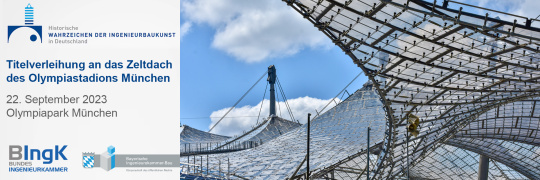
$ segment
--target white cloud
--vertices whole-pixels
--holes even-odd
[[[182,11],[190,21],[207,24],[216,29],[212,46],[217,49],[224,51],[242,61],[250,63],[259,62],[272,57],[280,57],[292,55],[305,48],[329,48],[331,44],[329,40],[298,13],[281,1],[267,0],[198,0],[196,1],[183,1],[182,6]]]
[[[536,18],[540,13],[537,9],[540,5],[540,1],[536,0],[477,0],[458,0],[460,1],[469,4],[477,6],[495,10],[505,12],[512,14],[523,16],[529,18]],[[473,8],[477,11],[472,13],[477,13],[481,15],[485,15],[485,13],[489,13],[489,16],[492,17],[499,16],[502,20],[513,21],[514,19],[518,19],[518,23],[523,23],[524,19],[520,19],[516,17],[490,11],[483,10],[478,8]]]
[[[187,22],[183,23],[180,27],[180,39],[182,39],[182,37],[188,33],[191,28],[192,25],[191,22]]]
[[[263,103],[261,114],[259,121],[260,122],[269,115],[269,100],[265,99],[263,102],[259,102],[258,104],[253,106],[247,105],[242,107],[238,107],[232,110],[226,117],[232,117],[230,118],[225,118],[216,126],[212,132],[217,134],[230,136],[235,135],[240,135],[245,130],[250,130],[257,122],[257,117],[244,117],[247,116],[258,116],[261,105]],[[311,113],[313,118],[316,114],[315,110],[320,111],[331,99],[324,100],[306,96],[288,100],[293,116],[303,124],[307,122],[307,113]],[[210,128],[231,108],[229,107],[212,112],[210,116],[212,121],[209,127]],[[289,120],[291,119],[283,101],[276,104],[276,109],[278,116]],[[325,110],[325,111],[330,109],[341,101],[336,97],[336,103],[332,102]],[[279,108],[281,108],[281,116],[280,113]]]
[[[540,7],[540,1],[536,0],[525,0],[520,3],[518,2],[511,1],[511,3],[519,5],[517,6],[519,7],[514,10],[510,12],[512,13],[530,18],[537,18],[540,14],[539,10],[538,12],[538,7]]]

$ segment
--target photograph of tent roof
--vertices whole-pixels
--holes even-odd
[[[181,127],[181,179],[432,179],[540,179],[540,82],[540,20],[450,0],[435,1],[413,0],[282,0],[284,4],[295,11],[322,33],[351,60],[350,65],[358,67],[369,80],[359,89],[324,112],[315,115],[305,124],[279,116],[272,101],[275,81],[275,66],[270,66],[267,74],[271,92],[270,115],[251,129],[236,137],[230,137],[197,130],[185,125]],[[486,14],[471,13],[471,9],[482,9]],[[308,114],[293,114],[297,118],[306,118]]]

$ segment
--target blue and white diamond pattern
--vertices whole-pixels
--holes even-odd
[[[86,168],[93,168],[94,166],[94,156],[83,156],[83,167]]]

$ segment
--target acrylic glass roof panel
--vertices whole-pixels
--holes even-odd
[[[538,102],[540,98],[530,99],[509,103],[491,110],[481,115],[480,116],[458,132],[455,136],[458,137],[481,138],[489,138],[520,142],[536,146],[540,146],[540,133],[538,132],[540,129],[540,103]]]
[[[210,147],[213,143],[218,143],[230,138],[230,137],[210,133],[198,130],[189,126],[185,125],[184,125],[180,127],[180,146],[181,152],[184,152],[191,151],[199,149],[206,149]]]
[[[212,148],[212,149],[216,149],[221,148],[233,143],[238,142],[243,142],[247,141],[260,133],[269,125],[271,121],[271,117],[268,117],[263,121],[259,123],[258,121],[257,124],[252,129],[246,132],[245,130],[242,135],[236,136],[236,135],[219,143],[220,144],[213,147]]]
[[[491,159],[490,164],[492,163],[496,165],[496,168],[500,170],[503,174],[495,177],[503,177],[506,179],[517,179],[522,180],[529,179],[520,173],[499,162],[492,160]],[[491,165],[490,168],[491,170]],[[503,178],[498,178],[501,179]]]
[[[249,141],[255,142],[264,143],[281,135],[292,130],[301,126],[301,124],[294,122],[278,117],[268,117],[261,123],[256,125],[253,129],[248,131],[241,135],[230,138],[224,141],[218,146],[214,147],[217,148],[224,147],[232,143],[239,143]]]
[[[389,153],[379,158],[378,173],[381,177],[390,178],[402,173],[404,161],[406,117],[411,114],[421,117],[420,136],[411,139],[413,158],[421,158],[434,149],[436,144],[447,139],[481,115],[499,106],[540,95],[538,79],[540,75],[538,54],[539,30],[522,23],[515,24],[491,17],[484,18],[471,14],[461,13],[420,0],[402,1],[382,1],[362,0],[358,1],[340,0],[300,0],[286,2],[331,39],[338,46],[375,82],[377,91],[381,94],[389,116],[388,136],[383,148]]]
[[[180,140],[181,144],[192,143],[198,143],[215,142],[219,142],[229,138],[231,137],[219,135],[202,131],[196,129],[186,125],[184,125],[180,127]]]
[[[349,157],[325,169],[312,174],[311,177],[315,179],[320,178],[325,179],[323,178],[338,179],[367,179],[367,170],[368,172],[367,165],[367,150],[357,154]],[[374,153],[374,151],[378,151],[379,149],[375,148],[370,150],[370,163],[369,167],[372,171],[375,167],[375,163],[378,157],[378,153]],[[372,177],[373,175],[369,176]]]
[[[471,151],[487,156],[492,159],[502,163],[516,171],[531,179],[540,179],[540,147],[522,143],[495,139],[459,138],[452,138],[444,143]]]
[[[274,117],[270,122],[270,124],[264,128],[264,130],[259,133],[248,140],[249,141],[257,141],[266,142],[294,129],[301,126],[301,124],[287,120],[284,119],[279,117]]]
[[[413,179],[475,179],[478,177],[479,155],[473,152],[452,146],[442,144],[425,158],[419,161],[415,166],[410,168],[410,177]],[[508,168],[504,165],[498,162],[492,160],[489,164],[489,173],[488,175],[489,179],[526,179],[526,177]]]
[[[370,139],[373,144],[382,142],[383,135],[386,127],[385,122],[385,113],[382,108],[382,105],[376,92],[372,90],[371,86],[367,86],[356,92],[345,100],[326,112],[313,119],[311,123],[311,141],[310,166],[311,170],[321,170],[353,155],[361,154],[365,151],[367,143],[367,128],[369,125],[372,129]],[[230,164],[230,173],[247,178],[276,179],[282,179],[293,176],[294,172],[304,159],[306,152],[306,135],[307,125],[304,125],[299,128],[295,129],[259,146],[255,148],[231,153],[209,155],[209,159],[210,169],[217,170],[220,166],[224,171],[227,167],[227,160]],[[187,162],[187,157],[182,157],[181,162]],[[203,158],[203,164],[206,164],[205,158]],[[306,169],[304,165],[299,169]]]

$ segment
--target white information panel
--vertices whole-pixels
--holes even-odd
[[[180,66],[180,1],[139,1],[135,0],[95,1],[72,1],[62,0],[40,1],[13,1],[2,0],[0,6],[0,179],[178,179],[179,173]]]

